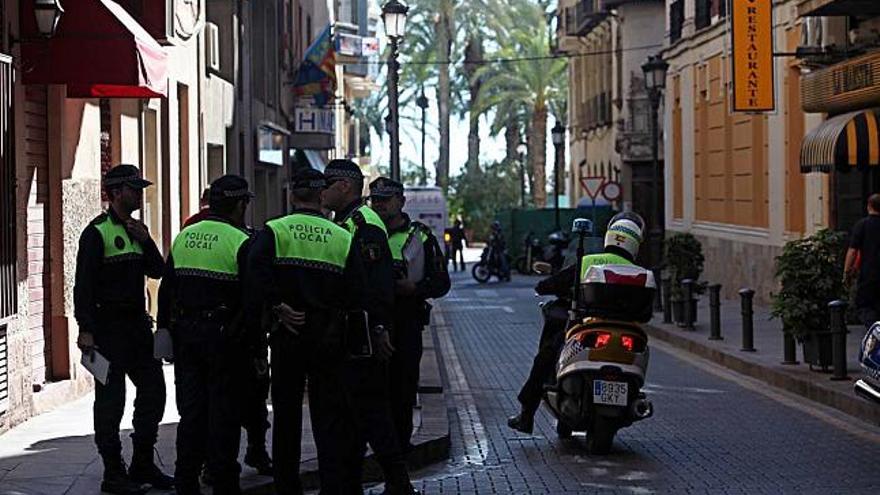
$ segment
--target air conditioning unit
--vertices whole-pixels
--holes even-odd
[[[205,26],[205,31],[206,35],[205,39],[206,47],[206,62],[209,69],[215,71],[220,71],[220,54],[219,29],[216,24],[208,22]]]

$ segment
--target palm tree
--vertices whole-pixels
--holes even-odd
[[[543,6],[524,0],[504,1],[494,0],[496,6],[493,27],[498,48],[487,58],[515,60],[482,66],[475,74],[481,81],[480,96],[476,105],[479,112],[494,110],[510,120],[506,125],[515,125],[513,118],[517,116],[527,116],[526,133],[526,143],[528,147],[528,159],[532,185],[532,198],[536,206],[543,206],[546,202],[546,157],[547,119],[552,107],[558,107],[558,100],[564,100],[566,93],[566,77],[567,63],[565,59],[553,57],[550,52],[548,31]],[[508,142],[508,148],[516,145]]]

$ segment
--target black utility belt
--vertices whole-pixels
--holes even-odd
[[[226,308],[214,308],[212,309],[203,309],[181,310],[177,310],[177,318],[183,320],[213,320],[225,318],[230,315],[230,310]]]

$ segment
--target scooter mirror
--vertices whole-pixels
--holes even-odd
[[[573,222],[572,228],[572,232],[578,234],[591,234],[593,231],[593,226],[592,221],[584,218],[576,218]]]
[[[535,261],[532,266],[533,271],[537,274],[542,275],[550,274],[552,271],[552,266],[550,263],[539,261]]]

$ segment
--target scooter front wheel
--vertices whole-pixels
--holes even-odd
[[[571,428],[565,424],[561,420],[557,420],[556,426],[556,430],[557,434],[560,439],[567,439],[571,437],[573,432]]]
[[[516,260],[514,265],[516,269],[520,274],[525,275],[530,275],[530,270],[527,265],[527,261],[525,256],[519,256]]]
[[[474,279],[478,282],[482,284],[488,282],[491,276],[491,272],[486,264],[482,262],[478,262],[472,269],[472,275]]]

